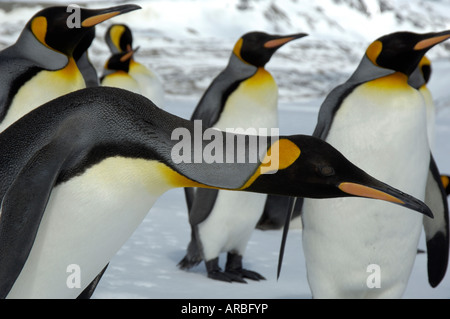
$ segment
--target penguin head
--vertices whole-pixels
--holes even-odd
[[[386,35],[378,39],[371,44],[366,51],[366,55],[373,64],[380,67],[389,69],[406,74],[408,76],[413,72],[427,51],[437,44],[441,43],[450,37],[450,31],[444,31],[444,32],[420,34],[411,32],[398,32]]]
[[[132,47],[133,37],[130,29],[127,25],[123,24],[114,24],[110,26],[105,34],[105,40],[110,50],[113,54],[125,51],[130,51]]]
[[[86,34],[90,32],[94,26],[106,20],[118,15],[141,8],[139,6],[133,5],[122,5],[103,9],[89,9],[79,8],[79,19],[79,24],[72,25],[72,19],[77,20],[73,15],[78,14],[76,9],[74,13],[67,7],[62,6],[58,6],[46,8],[40,11],[33,16],[27,24],[25,29],[31,32],[38,41],[45,46],[71,57],[75,49],[78,44]]]
[[[137,49],[133,50],[117,53],[111,56],[107,62],[106,61],[105,68],[106,70],[117,71],[123,71],[127,73],[129,72],[130,63],[132,59],[133,55],[139,48],[135,48]]]
[[[419,63],[419,67],[422,75],[424,79],[425,83],[428,83],[430,79],[432,70],[431,67],[431,61],[425,56],[423,56]]]
[[[271,156],[277,163],[273,166],[277,168],[272,175],[267,171],[259,174],[245,190],[300,197],[319,198],[348,197],[362,197],[388,201],[417,211],[431,217],[432,213],[426,205],[417,199],[375,179],[353,164],[337,150],[325,141],[311,136],[296,135],[287,137],[281,137],[277,142],[275,154],[278,154],[278,159]],[[273,143],[268,153],[273,153]],[[266,158],[264,162],[269,162]]]
[[[233,52],[238,58],[246,63],[259,67],[264,67],[265,65],[276,51],[278,49],[285,44],[293,40],[306,36],[307,34],[302,33],[283,36],[279,35],[272,35],[262,32],[250,32],[243,35],[237,42],[234,47]]]
[[[82,56],[84,52],[86,52],[92,43],[95,38],[95,27],[88,29],[85,34],[79,42],[75,48],[73,52],[73,56],[76,62],[81,56]]]

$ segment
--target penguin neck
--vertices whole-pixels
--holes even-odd
[[[413,88],[419,89],[425,86],[426,84],[425,80],[419,67],[417,67],[414,71],[409,77],[408,82]]]
[[[62,53],[55,50],[49,48],[37,40],[30,30],[25,28],[19,37],[14,46],[15,50],[18,55],[23,57],[29,60],[34,62],[35,64],[43,69],[51,71],[58,70],[63,68],[67,65],[69,61],[69,57]]]
[[[233,53],[232,53],[230,57],[229,62],[224,72],[231,73],[233,77],[234,78],[238,80],[241,79],[245,79],[250,77],[255,74],[258,70],[256,66],[246,63]]]
[[[368,85],[376,86],[378,88],[386,90],[392,90],[411,89],[411,87],[408,82],[408,76],[403,73],[399,72],[395,72],[395,73],[382,77],[373,80],[368,82]]]
[[[355,71],[347,81],[349,83],[358,84],[371,81],[376,79],[385,77],[390,75],[396,73],[396,71],[389,69],[383,68],[373,64],[365,54],[359,65]]]

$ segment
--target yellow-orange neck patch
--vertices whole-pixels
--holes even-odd
[[[450,180],[448,176],[443,176],[445,175],[441,176],[441,180],[444,187],[445,188],[447,188],[448,184],[449,186]]]
[[[408,84],[408,77],[404,74],[400,72],[396,72],[392,74],[387,76],[376,79],[366,83],[365,85],[372,87],[376,87],[377,89],[390,90],[407,89],[411,89],[411,88]]]
[[[281,139],[274,142],[269,149],[262,163],[255,172],[252,176],[245,184],[245,185],[239,189],[245,189],[252,185],[253,183],[260,175],[265,174],[273,173],[279,170],[285,169],[292,165],[296,161],[300,155],[301,151],[299,147],[288,139]]]

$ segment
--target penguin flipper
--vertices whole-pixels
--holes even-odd
[[[191,226],[191,239],[187,249],[187,253],[183,259],[178,264],[179,269],[189,269],[200,263],[203,259],[201,249],[202,245],[199,241],[199,237],[197,233],[197,225],[206,219],[212,211],[219,191],[215,189],[210,189],[196,188],[194,193],[194,188],[185,188],[185,192],[186,196],[190,195],[192,196],[191,201],[187,201],[189,209],[189,222]],[[191,195],[188,191],[192,191]]]
[[[96,288],[98,284],[106,270],[109,265],[109,263],[108,263],[99,274],[94,279],[82,292],[77,298],[78,299],[90,299],[95,291]]]
[[[6,298],[26,262],[33,245],[49,198],[67,154],[64,150],[65,145],[70,145],[53,141],[38,151],[21,170],[6,192],[1,202],[0,219],[0,298]]]
[[[448,263],[449,251],[449,217],[447,195],[442,183],[440,176],[439,171],[432,155],[430,157],[430,168],[427,181],[425,197],[425,202],[430,208],[435,218],[424,218],[423,222],[426,239],[428,262],[428,277],[430,285],[435,288],[438,285],[445,275]]]
[[[195,196],[193,201],[191,210],[189,212],[189,221],[192,226],[195,226],[204,221],[208,217],[212,210],[215,204],[218,194],[219,190],[215,189],[210,189],[198,188],[195,192]]]
[[[283,229],[282,239],[280,247],[280,251],[279,256],[277,272],[277,279],[279,278],[281,270],[285,247],[287,236],[289,229],[290,222],[291,220],[296,207],[302,207],[303,202],[303,198],[297,197],[288,197],[289,202],[288,203],[288,208],[286,212],[285,223]],[[301,201],[301,205],[297,205],[297,201]]]
[[[195,193],[195,188],[184,188],[185,198],[187,207],[189,212],[191,211],[192,205],[194,199]]]
[[[263,213],[257,225],[256,229],[267,230],[272,230],[281,229],[285,223],[286,213],[288,212],[289,206],[290,197],[286,196],[276,195],[271,194],[267,196],[266,203],[264,208]],[[301,200],[297,200],[294,210],[290,219],[300,216],[301,212],[302,202]]]

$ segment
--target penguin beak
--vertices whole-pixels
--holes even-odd
[[[308,34],[303,33],[299,33],[297,34],[289,35],[287,36],[277,37],[264,43],[264,47],[270,49],[277,49],[284,45],[285,44],[293,40],[301,38],[307,36]]]
[[[340,190],[350,195],[361,197],[376,199],[387,201],[414,210],[427,216],[433,219],[433,215],[429,207],[419,200],[392,187],[388,185],[378,181],[373,181],[374,186],[368,186],[356,183],[350,182],[344,182],[339,184],[338,187]]]
[[[124,5],[118,6],[102,9],[94,9],[96,10],[88,9],[82,9],[82,13],[84,17],[81,24],[82,27],[92,27],[102,22],[118,15],[122,14],[142,8],[137,5],[131,4],[129,5]]]
[[[124,62],[132,58],[135,52],[136,53],[139,49],[141,47],[137,47],[137,48],[133,50],[129,50],[126,54],[121,57],[120,60],[122,62]]]
[[[435,45],[440,43],[450,38],[450,30],[445,31],[436,33],[429,33],[424,35],[425,38],[417,43],[414,47],[414,50],[418,51],[423,50],[427,50],[434,46]]]

